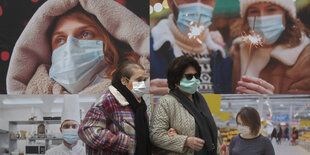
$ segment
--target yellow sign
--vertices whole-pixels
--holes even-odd
[[[230,117],[230,113],[228,112],[220,112],[221,106],[221,95],[219,94],[203,94],[203,95],[207,102],[210,110],[212,114],[216,117],[219,117],[220,119],[220,121],[229,121]]]
[[[300,121],[300,125],[301,127],[305,127],[310,126],[310,121]]]
[[[219,94],[203,94],[204,97],[208,104],[210,110],[212,114],[215,114],[213,115],[220,113],[221,101],[221,95]]]
[[[228,112],[220,112],[219,115],[220,117],[220,121],[229,121],[230,117],[230,113]]]

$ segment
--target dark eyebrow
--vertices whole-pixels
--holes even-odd
[[[140,76],[135,79],[139,80],[144,79],[144,76]]]
[[[90,24],[88,25],[83,26],[77,29],[79,30],[89,28],[93,28],[97,30],[98,32],[98,28],[95,26]]]
[[[267,6],[265,7],[273,7],[278,6],[274,4],[270,4]]]
[[[140,76],[135,79],[137,80],[143,80],[143,81],[147,80],[147,76],[143,75],[144,76]]]
[[[78,28],[77,30],[79,30],[89,28],[93,28],[97,30],[98,32],[98,28],[96,26],[89,24]],[[53,32],[52,36],[61,34],[65,34],[64,33],[63,31],[55,31],[57,32]]]
[[[56,31],[58,32],[53,32],[52,37],[53,39],[54,36],[64,34],[62,31]]]
[[[259,9],[257,8],[252,6],[248,8],[248,10],[251,9]]]
[[[266,6],[266,8],[270,7],[274,7],[278,5],[272,4],[270,4]],[[257,8],[252,6],[247,9],[259,9]]]

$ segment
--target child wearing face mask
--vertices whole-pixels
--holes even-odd
[[[237,126],[238,130],[240,133],[232,138],[230,142],[229,148],[229,152],[225,152],[225,154],[234,155],[275,155],[274,149],[270,140],[266,137],[265,137],[258,133],[261,127],[261,123],[259,113],[254,108],[250,107],[244,107],[242,108],[241,108],[236,117]]]
[[[263,46],[251,46],[249,42],[244,41],[244,38],[240,36],[234,40],[230,52],[233,60],[232,83],[232,88],[235,93],[248,94],[308,94],[310,91],[310,72],[309,68],[310,64],[310,40],[307,36],[308,31],[302,23],[296,17],[296,8],[293,0],[240,0],[240,13],[243,23],[241,26],[242,32],[260,35]]]

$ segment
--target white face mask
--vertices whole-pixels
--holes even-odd
[[[143,96],[146,90],[146,86],[144,81],[140,81],[142,82],[135,82],[131,83],[133,84],[133,87],[131,91],[135,96],[140,98],[141,97]]]
[[[249,127],[247,126],[238,125],[238,131],[243,135],[250,135],[251,131]]]

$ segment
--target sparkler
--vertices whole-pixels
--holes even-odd
[[[242,37],[242,40],[249,44],[251,46],[249,47],[253,46],[257,48],[260,47],[264,46],[263,45],[262,37],[254,31],[255,29],[256,16],[254,17],[253,28],[249,34],[247,34],[244,32],[241,33]],[[251,50],[251,48],[249,49]]]
[[[242,35],[242,40],[251,46],[257,47],[255,48],[262,47],[263,45],[262,38],[259,34],[252,32],[249,34],[244,33],[240,34]]]
[[[191,25],[190,30],[191,31],[187,34],[190,40],[191,39],[195,40],[199,43],[202,44],[202,42],[199,38],[199,36],[200,36],[202,32],[204,32],[205,27],[202,25],[200,25],[200,21],[201,15],[200,15],[198,20],[198,24],[194,24],[194,23],[192,20],[189,24]]]
[[[196,39],[198,43],[202,44],[201,43],[203,42],[199,39],[199,37],[204,30],[204,26],[200,25],[201,26],[197,25],[192,26],[190,28],[190,32],[188,34],[189,39]]]
[[[253,28],[249,34],[247,34],[244,32],[241,33],[242,39],[242,40],[248,44],[249,44],[249,58],[246,65],[246,68],[243,74],[241,75],[245,75],[247,71],[252,52],[252,46],[257,47],[255,48],[262,47],[263,45],[262,37],[254,31],[255,29],[256,16],[254,17]]]

